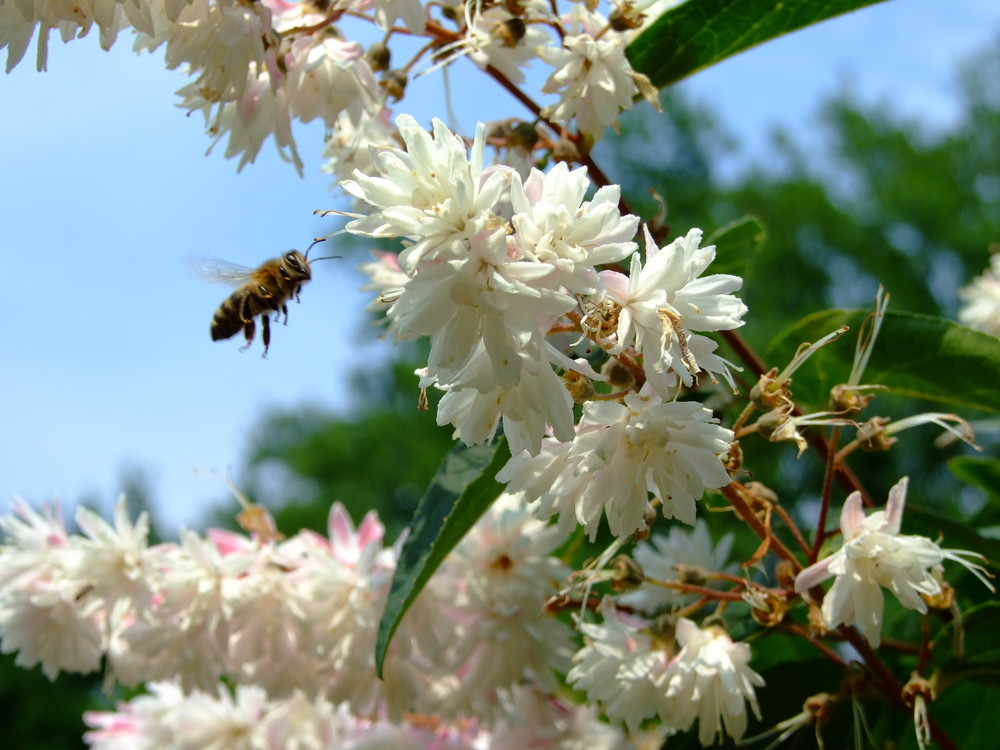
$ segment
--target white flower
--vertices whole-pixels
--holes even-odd
[[[495,719],[493,726],[493,736],[488,750],[524,750],[528,748],[549,748],[561,750],[624,750],[632,745],[626,743],[623,733],[618,729],[600,721],[595,707],[587,705],[574,705],[565,703],[552,696],[547,696],[529,686],[515,685],[509,692],[500,694],[502,714]]]
[[[578,130],[592,135],[595,140],[600,140],[606,127],[617,123],[619,113],[632,107],[634,96],[640,92],[637,77],[625,55],[625,40],[623,36],[610,34],[598,39],[586,34],[565,37],[561,47],[546,46],[539,50],[539,57],[555,69],[543,86],[542,92],[560,94],[559,102],[544,108],[542,115],[560,123],[567,123],[575,117]]]
[[[405,28],[413,34],[420,35],[424,32],[426,20],[426,12],[420,0],[374,0],[370,3],[374,6],[374,17],[379,28],[388,31],[397,19],[401,19]],[[344,7],[355,4],[341,1],[337,5]],[[367,3],[356,3],[360,5],[367,5]]]
[[[734,643],[722,628],[713,626],[702,629],[686,618],[680,618],[676,625],[676,642],[682,647],[658,682],[665,691],[665,701],[659,706],[659,713],[664,722],[677,731],[687,731],[698,718],[699,726],[699,740],[704,747],[713,743],[722,732],[735,739],[741,738],[746,728],[746,701],[760,720],[760,714],[754,687],[764,685],[764,680],[749,667],[750,649],[746,643]]]
[[[570,627],[543,608],[569,574],[569,569],[550,553],[566,538],[558,529],[534,518],[521,497],[504,494],[495,502],[446,561],[430,585],[439,593],[437,600],[455,613],[452,618],[459,626],[450,645],[452,666],[457,678],[443,681],[438,689],[450,692],[444,703],[446,710],[462,716],[470,711],[483,718],[495,710],[495,690],[513,688],[529,673],[541,686],[554,687],[552,670],[566,671],[572,651]]]
[[[665,402],[655,393],[648,389],[626,396],[623,404],[608,402],[588,402],[571,444],[546,439],[538,456],[514,455],[497,476],[499,481],[509,482],[508,492],[525,491],[528,499],[539,499],[542,516],[560,512],[560,523],[564,528],[575,520],[585,526],[592,540],[595,536],[602,512],[606,515],[613,535],[626,536],[643,527],[651,491],[661,499],[663,514],[694,525],[696,515],[695,504],[708,488],[719,488],[731,481],[719,457],[727,451],[733,432],[720,426],[709,410],[696,402]]]
[[[934,597],[942,592],[938,574],[945,559],[960,563],[976,575],[992,590],[982,567],[963,559],[976,554],[967,551],[944,549],[927,537],[899,534],[909,478],[903,477],[890,491],[886,508],[865,517],[860,493],[854,492],[848,497],[841,514],[840,524],[844,542],[840,550],[803,570],[796,579],[795,588],[800,595],[834,575],[836,581],[823,599],[822,612],[827,627],[832,629],[841,624],[856,625],[872,646],[879,646],[883,606],[882,587],[890,589],[904,607],[926,614],[927,606],[922,596]]]
[[[555,281],[574,293],[591,293],[598,288],[594,266],[621,261],[636,247],[632,239],[638,225],[638,218],[631,215],[622,216],[619,210],[620,188],[615,185],[600,188],[589,201],[584,200],[591,183],[583,167],[572,171],[561,161],[546,174],[534,168],[522,185],[519,177],[512,181],[510,195],[518,252],[521,257],[550,265],[557,271]]]
[[[56,29],[64,42],[86,36],[96,23],[98,27],[102,49],[109,50],[115,41],[119,32],[131,26],[150,34],[153,28],[150,5],[145,1],[83,0],[79,2],[48,2],[44,0],[20,0],[0,3],[0,49],[7,47],[6,72],[10,72],[20,61],[25,53],[37,26],[38,32],[36,63],[37,71],[46,70],[50,31]]]
[[[185,100],[179,105],[190,111],[201,111],[205,119],[207,133],[214,139],[209,151],[228,134],[225,158],[240,155],[238,170],[255,160],[265,141],[273,136],[280,158],[293,164],[301,174],[303,166],[292,133],[286,90],[282,87],[275,88],[268,73],[244,75],[246,84],[237,100],[220,102],[205,95],[205,91],[194,81],[176,92]]]
[[[533,347],[526,346],[516,355],[521,366],[518,381],[508,388],[501,382],[483,343],[455,382],[468,380],[470,387],[449,387],[439,403],[437,421],[439,425],[452,424],[456,429],[456,436],[469,446],[492,440],[501,421],[513,454],[525,451],[534,456],[540,451],[542,440],[548,428],[557,439],[571,440],[574,434],[572,399],[561,378],[555,373],[550,364],[551,346],[532,340]],[[541,348],[543,357],[538,361],[531,360],[529,354]]]
[[[958,296],[965,303],[958,313],[958,319],[964,325],[1000,338],[1000,254],[994,254],[990,260],[990,267],[968,285],[959,290]]]
[[[632,344],[643,353],[643,365],[648,378],[664,396],[663,386],[676,378],[689,386],[700,371],[723,376],[735,390],[730,364],[713,353],[716,345],[708,339],[691,332],[730,330],[743,326],[742,316],[747,312],[746,305],[732,293],[740,288],[742,281],[739,277],[721,274],[701,276],[715,257],[715,246],[700,247],[701,229],[693,229],[664,248],[657,248],[648,229],[644,227],[646,263],[643,267],[638,253],[634,253],[629,276],[613,271],[602,271],[600,278],[608,297],[620,305],[617,330],[609,351],[616,354]],[[663,375],[670,376],[660,384]]]
[[[503,493],[451,554],[442,570],[439,584],[458,588],[457,602],[463,607],[482,609],[504,615],[521,612],[527,616],[536,617],[549,597],[553,595],[570,573],[569,568],[551,554],[565,539],[566,535],[553,526],[533,517],[522,497]]]
[[[356,171],[353,179],[340,183],[345,192],[375,209],[369,215],[352,220],[344,227],[349,232],[371,237],[403,237],[415,242],[400,255],[400,267],[410,275],[416,270],[426,254],[429,261],[466,258],[468,242],[492,223],[481,215],[490,216],[504,193],[509,178],[504,170],[484,171],[485,127],[480,124],[469,156],[464,141],[438,120],[433,121],[433,135],[425,130],[410,116],[403,114],[395,120],[405,148],[384,147],[371,150],[371,164],[376,174],[371,176]]]
[[[726,571],[733,542],[732,534],[726,534],[714,547],[705,522],[700,518],[693,528],[689,530],[676,526],[671,527],[668,535],[656,534],[647,541],[640,542],[633,551],[633,558],[641,567],[645,576],[660,581],[673,581],[685,578],[681,569],[696,569],[700,574]],[[638,588],[618,596],[619,604],[629,606],[651,614],[657,613],[670,605],[690,600],[691,595],[665,588],[661,586],[644,583]]]
[[[259,687],[237,686],[232,693],[221,685],[212,693],[197,691],[185,694],[176,683],[154,682],[149,685],[149,693],[120,704],[114,712],[89,712],[83,717],[91,729],[84,737],[94,750],[155,750],[168,747],[189,750],[311,750],[343,746],[346,731],[355,722],[343,710],[339,710],[323,699],[310,700],[298,693],[286,699],[270,699]]]
[[[347,112],[341,111],[338,115],[332,131],[324,145],[323,156],[329,160],[320,170],[334,175],[337,186],[356,170],[369,175],[374,173],[370,157],[372,147],[382,147],[398,145],[398,132],[390,121],[391,111],[387,108],[382,108],[375,116],[366,111],[361,114],[360,118],[354,118]]]
[[[328,129],[336,125],[340,112],[346,112],[357,122],[366,110],[373,109],[378,96],[378,86],[374,74],[365,58],[363,46],[357,42],[342,40],[326,36],[298,36],[292,42],[290,52],[284,57],[288,76],[282,85],[288,89],[287,100],[291,114],[304,123],[319,117]]]
[[[490,7],[480,12],[480,2],[465,3],[465,26],[464,35],[456,41],[443,47],[436,52],[439,60],[431,69],[439,67],[462,55],[467,55],[481,70],[491,65],[516,85],[524,82],[524,73],[520,70],[538,55],[538,50],[550,41],[549,35],[538,21],[550,19],[551,15],[549,8],[542,2],[523,2],[519,7],[519,15],[515,16],[502,6]]]
[[[602,604],[603,624],[579,622],[578,628],[584,635],[584,645],[573,658],[574,665],[566,677],[568,683],[586,692],[589,699],[600,703],[605,714],[611,719],[624,722],[630,734],[636,735],[643,720],[655,715],[663,691],[656,683],[663,675],[668,663],[669,653],[654,648],[654,641],[646,630],[646,622],[618,613],[608,597]]]

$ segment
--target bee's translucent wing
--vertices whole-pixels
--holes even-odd
[[[256,269],[229,262],[215,257],[193,256],[184,259],[184,263],[190,272],[204,281],[236,286],[247,283]]]

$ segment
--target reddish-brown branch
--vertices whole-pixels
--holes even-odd
[[[910,711],[903,697],[903,687],[874,651],[868,642],[856,629],[841,625],[839,632],[859,653],[868,667],[873,673],[880,687],[887,697],[899,708],[905,711]],[[943,750],[958,750],[958,746],[929,715],[927,719],[932,738]]]
[[[802,565],[788,549],[756,516],[742,495],[744,491],[741,485],[735,482],[721,488],[722,493],[730,503],[736,512],[761,539],[768,541],[770,549],[782,559],[786,560],[792,564],[796,572],[802,569]]]
[[[826,466],[822,488],[821,499],[821,504],[815,530],[814,541],[809,556],[809,563],[815,562],[818,558],[822,544],[826,537],[826,523],[829,507],[833,480],[838,464],[836,452],[836,447],[839,440],[840,428],[834,426],[829,442],[825,443],[827,447]]]

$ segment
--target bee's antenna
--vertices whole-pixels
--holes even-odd
[[[320,238],[315,240],[307,249],[305,255],[306,259],[309,260],[308,256],[311,249],[318,243],[326,241],[326,238]],[[328,259],[338,259],[343,256],[325,256],[318,258],[314,258],[311,262]]]

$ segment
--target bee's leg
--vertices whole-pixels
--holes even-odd
[[[250,320],[244,320],[243,330],[246,341],[246,344],[239,349],[242,352],[249,348],[253,341],[255,334],[255,324],[253,318],[248,319]]]
[[[262,338],[264,345],[264,350],[262,356],[266,358],[270,341],[270,330],[269,315],[264,313],[261,317],[262,325]]]
[[[285,314],[284,315],[284,325],[287,325],[288,315],[288,309],[286,304],[282,304],[281,309],[281,313]]]

